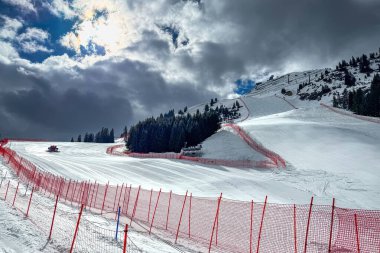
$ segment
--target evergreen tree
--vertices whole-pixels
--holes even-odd
[[[109,141],[108,143],[114,143],[115,138],[114,133],[114,129],[112,128],[110,132]]]
[[[372,82],[371,83],[370,92],[368,96],[368,106],[367,110],[369,115],[377,117],[380,117],[380,75],[378,74],[376,74],[373,78]]]
[[[345,71],[344,81],[346,86],[351,87],[351,86],[355,86],[356,80],[355,76],[351,73],[349,71]]]
[[[188,109],[187,106],[185,106],[184,111],[184,113],[186,113]]]
[[[77,142],[81,142],[82,139],[80,134],[77,139]]]
[[[338,107],[338,102],[335,95],[333,97],[333,107]]]
[[[71,142],[74,142],[73,136],[71,139]]]
[[[361,73],[368,73],[372,71],[370,67],[370,61],[368,59],[367,55],[363,54],[361,58],[360,57],[359,68]]]
[[[128,130],[127,126],[125,126],[122,133],[120,137],[124,138],[125,139],[126,139],[128,134]],[[162,113],[160,116],[161,117],[163,117]]]
[[[92,133],[90,133],[88,137],[88,142],[94,142],[94,134]]]
[[[239,108],[241,107],[238,101],[236,101],[236,107]]]

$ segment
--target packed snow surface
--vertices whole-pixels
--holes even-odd
[[[318,106],[295,110],[268,116],[250,119],[240,124],[250,135],[270,149],[279,154],[289,163],[287,172],[279,172],[277,179],[288,186],[300,190],[307,191],[320,197],[333,197],[337,198],[339,205],[352,208],[375,209],[380,209],[380,157],[379,153],[380,147],[380,124],[365,121],[341,115],[324,108]]]
[[[216,197],[221,191],[226,198],[261,201],[268,195],[271,202],[284,203],[307,203],[313,194],[317,203],[329,204],[334,196],[339,206],[345,207],[371,209],[379,209],[380,181],[380,125],[337,114],[317,105],[296,110],[280,97],[270,96],[265,98],[245,97],[244,101],[250,109],[251,117],[240,124],[255,140],[282,156],[288,163],[287,169],[240,169],[221,166],[208,166],[189,162],[160,159],[140,159],[107,155],[105,151],[110,144],[25,142],[12,142],[10,147],[43,169],[70,178],[84,180],[96,180],[102,183],[109,181],[113,184],[130,183],[135,186],[141,185],[147,189],[162,189],[166,191],[172,190],[180,194],[188,190],[195,196]],[[231,133],[222,130],[204,142],[206,157],[231,159],[232,157],[261,159],[261,155],[248,148]],[[52,144],[57,144],[61,153],[47,153],[46,148]]]

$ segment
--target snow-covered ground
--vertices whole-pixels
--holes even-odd
[[[42,193],[34,192],[29,218],[25,218],[25,212],[28,202],[24,199],[29,199],[30,189],[25,197],[21,200],[26,186],[20,183],[18,200],[15,204],[15,207],[11,207],[11,204],[17,182],[13,172],[0,163],[0,180],[7,174],[7,178],[3,182],[0,192],[0,253],[47,252],[55,253],[64,252],[68,252],[73,234],[75,224],[79,210],[77,206],[72,206],[62,200],[59,203],[51,241],[47,240],[50,227],[54,204],[54,199],[46,197]],[[109,219],[85,210],[82,216],[81,225],[78,235],[76,245],[76,251],[86,248],[85,252],[103,252],[102,247],[114,239],[116,228],[116,223],[113,218]],[[157,235],[148,236],[145,230],[138,226],[129,229],[129,240],[131,241],[144,252],[171,253],[178,252],[179,245],[174,247]],[[10,178],[11,182],[9,189],[7,202],[4,201],[4,196],[6,189],[5,184]],[[105,237],[95,242],[92,240],[99,236],[99,232]],[[123,235],[123,227],[125,226],[120,225],[119,238]],[[192,252],[185,248],[181,247],[181,252]],[[118,251],[121,251],[120,247],[113,243]],[[111,250],[110,245],[106,249]],[[125,222],[122,218],[121,223]]]
[[[380,209],[380,203],[380,157],[378,153],[380,149],[380,125],[337,114],[321,107],[305,108],[259,118],[251,119],[239,124],[257,140],[270,149],[281,155],[289,164],[288,169],[284,172],[279,173],[276,179],[293,188],[313,194],[322,198],[329,198],[336,197],[340,206],[368,209]]]
[[[113,156],[106,154],[106,148],[110,145],[104,144],[72,143],[68,142],[56,143],[60,149],[60,153],[50,153],[46,152],[47,147],[53,143],[41,142],[11,142],[10,147],[27,159],[37,165],[42,169],[65,177],[82,180],[93,180],[105,184],[109,180],[111,184],[129,183],[136,187],[140,184],[143,188],[167,191],[173,190],[174,193],[183,194],[188,190],[195,196],[216,197],[222,192],[225,197],[230,199],[262,201],[268,193],[272,202],[289,203],[289,191],[292,196],[303,195],[301,199],[294,197],[301,203],[307,203],[311,195],[307,192],[296,192],[280,183],[273,187],[273,178],[280,172],[276,170],[262,169],[242,169],[219,166],[209,166],[196,163],[182,161],[161,159],[142,159]],[[230,157],[226,148],[225,158]]]
[[[207,139],[202,143],[202,157],[215,159],[234,160],[255,160],[253,161],[269,160],[263,155],[253,150],[241,139],[235,134],[231,128],[223,128],[215,134]]]

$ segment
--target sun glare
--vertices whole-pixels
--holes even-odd
[[[128,20],[126,16],[116,9],[116,6],[102,4],[100,5],[84,6],[80,20],[74,27],[74,29],[63,37],[61,41],[63,45],[72,47],[78,54],[81,53],[81,47],[92,53],[97,54],[96,48],[103,48],[106,54],[112,54],[127,46],[131,40],[131,37],[129,33]]]

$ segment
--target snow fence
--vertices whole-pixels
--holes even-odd
[[[241,168],[285,168],[286,164],[285,160],[279,155],[274,152],[267,149],[263,146],[259,144],[255,141],[241,128],[237,125],[233,124],[225,124],[222,126],[232,128],[241,139],[248,144],[251,148],[267,157],[270,160],[263,160],[259,161],[253,160],[236,160],[216,159],[197,157],[184,156],[182,153],[140,153],[125,151],[121,152],[119,149],[123,148],[125,144],[121,144],[109,147],[106,152],[109,154],[122,156],[124,155],[137,158],[148,158],[171,159],[185,160],[189,161],[196,162],[208,165],[214,165],[234,167]]]
[[[40,170],[8,148],[0,147],[0,153],[22,183],[61,202],[78,204],[95,214],[115,218],[120,206],[121,217],[131,225],[143,227],[149,233],[158,234],[175,243],[197,247],[198,251],[205,252],[349,252],[380,252],[380,211],[337,208],[334,203],[330,206],[324,205],[314,205],[312,197],[310,204],[300,205],[292,205],[268,203],[266,197],[264,202],[237,201],[223,198],[222,194],[217,198],[207,198],[195,197],[188,193],[181,195],[170,192],[148,190],[127,184],[117,185],[102,184],[69,180]],[[86,252],[88,247],[95,248],[90,252],[121,252],[122,248],[115,245],[110,232],[100,230],[94,226],[79,231],[76,243],[77,250]],[[70,215],[78,216],[78,213],[70,214],[60,210],[55,218],[59,228],[53,230],[53,239],[56,233],[61,233],[57,237],[63,246],[69,248],[72,241],[67,237],[73,229],[75,221]],[[40,203],[30,208],[30,216],[42,218],[50,216],[39,211]],[[17,196],[17,201],[26,204],[28,197],[21,197],[8,189],[8,196]],[[112,246],[106,247],[105,242],[112,242]],[[68,232],[60,229],[64,226],[69,228]],[[48,227],[43,227],[42,230],[48,231]]]
[[[118,232],[110,223],[102,224],[102,219],[98,219],[89,209],[89,197],[90,185],[82,183],[78,184],[65,185],[65,180],[61,178],[45,172],[39,171],[33,164],[17,155],[14,151],[1,147],[5,142],[0,142],[0,153],[4,157],[4,161],[9,167],[13,169],[14,175],[5,175],[0,178],[0,199],[8,203],[9,206],[18,210],[43,234],[45,234],[51,244],[61,252],[110,252],[125,253],[144,252],[127,236],[128,232],[127,220],[121,219]],[[114,213],[104,212],[104,216],[110,218],[114,219]]]
[[[260,161],[250,160],[235,160],[213,159],[209,158],[195,157],[185,156],[180,153],[140,153],[125,151],[118,151],[126,145],[120,144],[113,146],[107,148],[107,154],[113,155],[124,156],[128,156],[136,158],[147,158],[170,159],[175,159],[196,162],[208,165],[213,165],[234,167],[241,168],[275,168],[278,166],[271,161],[264,160]]]

